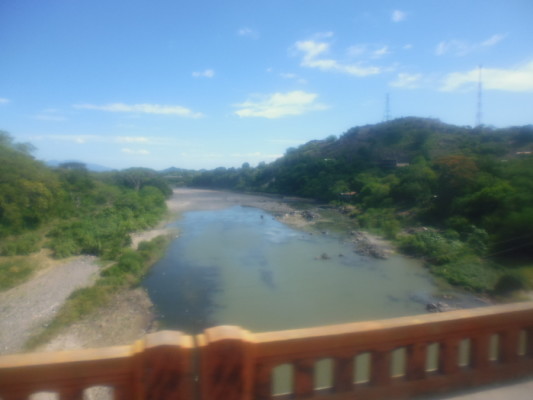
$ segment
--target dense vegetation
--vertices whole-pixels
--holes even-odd
[[[523,281],[514,270],[496,265],[503,258],[507,266],[510,257],[531,259],[533,250],[533,125],[505,129],[457,127],[429,119],[403,118],[380,124],[353,128],[339,137],[332,136],[324,140],[315,140],[296,148],[289,149],[283,157],[270,164],[263,163],[253,169],[246,163],[239,169],[220,168],[190,175],[190,184],[196,186],[296,195],[349,205],[354,226],[377,231],[399,242],[400,247],[406,253],[425,258],[433,272],[456,284],[480,291],[496,290],[502,292],[521,286]]]
[[[55,257],[60,258],[82,254],[96,255],[108,260],[118,261],[129,251],[130,233],[136,230],[145,229],[157,223],[166,212],[165,199],[172,192],[165,181],[153,170],[137,168],[98,174],[90,173],[82,163],[69,162],[52,169],[31,157],[32,145],[15,143],[6,132],[0,132],[0,255],[8,257],[0,261],[0,278],[3,282],[2,288],[14,285],[34,270],[26,261],[12,257],[31,254],[44,246],[50,248]]]

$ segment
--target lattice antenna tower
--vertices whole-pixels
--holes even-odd
[[[387,122],[390,120],[390,96],[388,92],[386,95],[385,104],[385,108],[384,121]]]
[[[482,81],[482,65],[479,65],[478,70],[478,79],[477,98],[477,102],[476,123],[476,127],[481,127],[482,125],[482,119],[483,115],[482,106],[482,92],[483,88]]]

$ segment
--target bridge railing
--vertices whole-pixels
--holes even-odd
[[[383,399],[406,398],[533,375],[533,302],[506,305],[321,327],[262,333],[251,333],[239,327],[224,326],[207,329],[203,334],[193,337],[169,331],[152,334],[130,346],[67,352],[15,355],[0,357],[0,399],[5,400],[21,400],[38,391],[55,391],[61,399],[81,399],[81,392],[92,386],[113,386],[115,399],[151,399],[258,400],[277,398],[350,399]],[[286,381],[281,394],[277,387],[280,379]]]
[[[194,399],[193,391],[194,381],[191,352],[193,348],[193,337],[173,331],[163,331],[151,334],[129,346],[120,346],[103,348],[43,353],[34,353],[0,356],[0,400],[23,400],[30,399],[30,395],[37,393],[51,393],[61,400],[85,400],[84,393],[93,388],[105,388],[105,397],[117,400],[156,399]]]

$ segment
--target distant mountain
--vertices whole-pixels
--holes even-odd
[[[73,160],[58,161],[56,160],[49,160],[51,161],[46,161],[46,165],[53,168],[59,167],[61,164],[73,162],[84,164],[87,169],[88,170],[94,172],[105,172],[112,171],[115,169],[96,164],[88,163],[84,163],[79,161]]]

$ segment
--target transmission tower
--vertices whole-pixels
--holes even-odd
[[[482,125],[482,88],[483,90],[482,83],[482,65],[479,65],[478,70],[478,83],[477,98],[477,102],[476,123],[476,127],[481,127]]]

